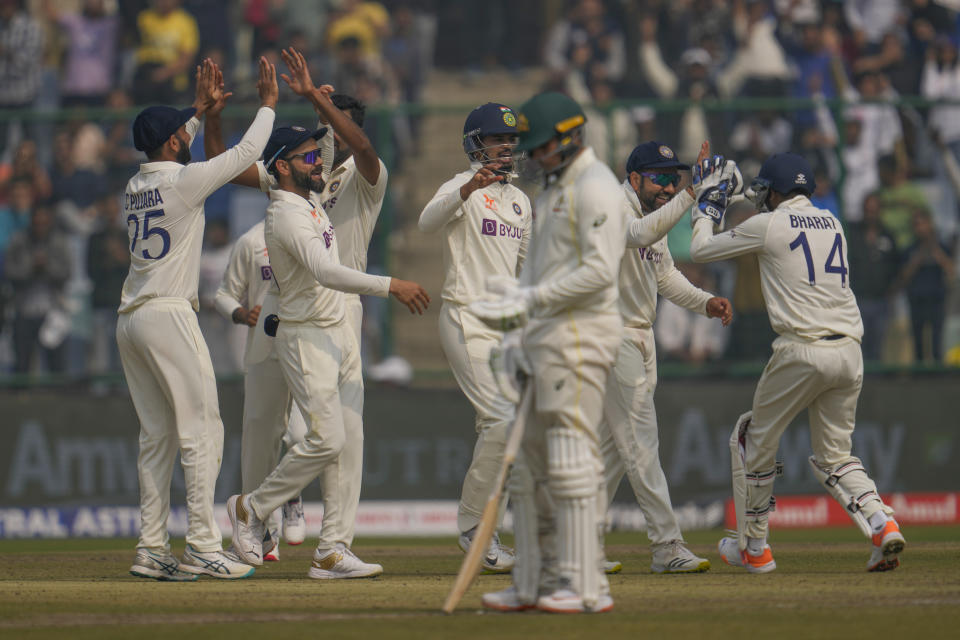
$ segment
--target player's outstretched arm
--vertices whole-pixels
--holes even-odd
[[[330,125],[336,133],[352,151],[359,172],[369,184],[377,184],[380,172],[380,160],[370,140],[363,131],[352,119],[337,108],[329,97],[335,91],[331,85],[314,86],[305,57],[293,47],[281,51],[281,55],[291,74],[281,74],[281,78],[286,82],[295,93],[309,99],[322,119]]]
[[[223,139],[221,114],[233,92],[224,92],[224,84],[222,70],[214,63],[215,71],[215,84],[218,89],[214,94],[215,101],[206,111],[206,124],[204,138],[204,148],[207,160],[225,153],[226,149]],[[232,179],[231,183],[252,188],[260,189],[259,173],[255,163]]]
[[[430,298],[426,291],[416,282],[403,280],[396,278],[391,278],[389,293],[408,308],[410,312],[422,315],[429,305]]]
[[[271,133],[275,117],[275,108],[279,92],[276,80],[276,69],[262,56],[260,60],[257,86],[261,101],[261,106],[256,117],[239,143],[225,152],[204,162],[191,164],[184,168],[176,188],[185,197],[199,203],[203,202],[208,196],[251,166],[260,158]]]

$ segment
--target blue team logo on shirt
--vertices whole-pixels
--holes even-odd
[[[339,187],[341,183],[340,179],[335,181],[330,184],[330,186],[328,192],[331,194],[335,193]]]
[[[522,210],[519,204],[515,202],[513,204],[513,209],[515,213],[519,216],[523,215],[522,214]]]

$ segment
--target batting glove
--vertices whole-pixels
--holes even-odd
[[[469,305],[469,310],[488,326],[499,331],[506,332],[521,328],[526,325],[533,307],[533,292],[531,288],[525,287],[516,290],[502,297],[491,300],[478,300]]]
[[[494,378],[501,392],[508,401],[514,404],[519,404],[523,386],[532,371],[532,366],[522,349],[520,331],[512,331],[505,334],[502,342],[491,349],[489,361]]]

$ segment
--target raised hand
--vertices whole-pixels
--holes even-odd
[[[478,170],[470,180],[460,188],[461,199],[465,201],[476,190],[481,189],[495,182],[501,181],[505,178],[501,175],[497,175],[494,171],[500,167],[501,163],[496,161],[486,164]]]
[[[193,104],[197,111],[196,116],[199,118],[215,104],[216,65],[209,58],[205,58],[201,64],[197,66],[196,77],[196,87],[195,100]]]
[[[279,97],[279,88],[277,83],[275,66],[269,62],[266,58],[261,56],[259,63],[257,88],[262,106],[266,106],[271,108],[275,108]]]
[[[417,283],[396,278],[391,278],[389,293],[395,297],[398,301],[407,306],[411,313],[422,314],[427,308],[430,302],[430,298],[426,291]]]
[[[285,81],[294,93],[301,96],[309,96],[315,89],[306,60],[302,54],[292,47],[281,51],[281,56],[290,72],[290,75],[285,74],[281,74],[281,78]]]
[[[226,105],[227,101],[234,94],[231,92],[224,92],[225,85],[222,71],[216,63],[212,63],[214,71],[214,76],[212,96],[214,102],[207,110],[208,116],[212,116],[219,115]]]

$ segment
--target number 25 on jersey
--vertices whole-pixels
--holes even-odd
[[[144,259],[155,260],[163,258],[170,251],[171,240],[168,231],[162,228],[150,228],[150,221],[165,216],[163,208],[145,211],[142,215],[142,219],[136,214],[131,213],[127,218],[128,228],[131,222],[135,225],[130,246],[131,253],[135,253],[138,241],[147,241],[151,236],[159,236],[162,242],[162,247],[158,255],[152,255],[147,248],[143,247],[141,242],[141,255]]]
[[[837,233],[824,266],[824,272],[828,274],[839,274],[841,278],[841,287],[845,288],[847,284],[847,276],[848,270],[845,263],[841,233]],[[802,248],[807,268],[809,285],[816,286],[816,276],[810,246],[805,232],[800,232],[796,238],[789,245],[791,251]]]

